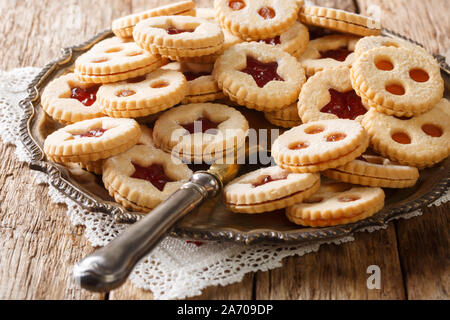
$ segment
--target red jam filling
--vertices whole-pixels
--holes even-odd
[[[203,117],[201,117],[193,122],[186,124],[179,124],[189,132],[189,134],[200,133],[204,133],[209,130],[209,132],[207,133],[213,134],[217,134],[218,129],[217,131],[218,125],[221,123],[216,123],[207,118]]]
[[[341,62],[345,61],[348,56],[353,52],[345,48],[340,48],[335,50],[330,50],[322,52],[320,52],[322,60],[323,59],[327,58],[331,58],[333,59]]]
[[[172,181],[165,173],[162,165],[158,164],[153,164],[148,167],[143,167],[135,163],[132,163],[135,169],[135,171],[131,177],[139,179],[146,180],[152,183],[158,190],[162,191],[167,183]]]
[[[277,178],[273,178],[273,177],[269,175],[270,176],[265,177],[262,181],[255,183],[252,184],[253,187],[258,187],[266,184],[272,182],[277,181],[284,180],[288,177],[286,176],[288,175]]]
[[[170,35],[185,33],[191,33],[195,31],[195,29],[178,29],[174,27],[170,27],[166,29],[167,33]]]
[[[187,81],[191,81],[196,79],[202,76],[206,76],[211,75],[211,73],[205,72],[195,72],[187,71],[188,72],[183,72],[184,76],[185,75]]]
[[[354,90],[349,91],[344,93],[337,91],[333,89],[329,89],[329,91],[331,98],[330,102],[320,110],[320,112],[333,114],[337,116],[341,119],[349,119],[353,120],[357,117],[366,113],[367,109],[363,105],[360,97],[356,94]]]
[[[273,45],[273,46],[281,44],[281,41],[280,36],[275,36],[277,37],[265,39],[258,41],[260,42],[267,43],[265,44]]]
[[[203,245],[204,243],[200,241],[196,241],[186,240],[186,243],[189,244],[193,244],[198,247]]]
[[[140,76],[126,80],[127,83],[138,83],[146,80],[147,76],[145,75],[141,76]]]
[[[74,138],[92,137],[93,137],[97,138],[102,136],[108,129],[98,128],[99,129],[94,129],[87,132],[86,133],[78,134],[73,135]]]
[[[273,19],[276,15],[276,14],[273,8],[269,7],[263,7],[258,10],[258,14],[266,20]]]
[[[263,63],[254,58],[247,56],[247,64],[245,68],[240,71],[248,74],[252,76],[258,86],[258,87],[262,88],[271,81],[284,81],[284,79],[277,74],[278,63],[276,62]]]
[[[76,87],[71,88],[71,97],[69,98],[76,99],[79,101],[84,105],[88,107],[92,105],[96,100],[96,95],[98,90],[100,86],[96,85],[97,86],[92,86],[88,88],[84,88]]]
[[[244,2],[240,0],[236,0],[232,1],[229,1],[229,4],[228,4],[231,9],[237,11],[242,9],[246,6]]]

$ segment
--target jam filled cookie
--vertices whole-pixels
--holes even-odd
[[[450,155],[450,114],[448,110],[450,109],[450,102],[443,98],[436,106],[429,111],[420,115],[409,118],[400,118],[381,113],[372,108],[366,115],[362,121],[362,124],[370,136],[371,144],[375,151],[401,164],[422,168],[431,166],[441,161]]]
[[[114,20],[112,24],[112,30],[116,36],[123,38],[131,38],[133,33],[134,26],[141,21],[149,18],[158,16],[179,15],[188,15],[190,16],[195,15],[195,2],[188,0],[190,1],[182,1],[167,5],[155,8],[142,12],[133,14]]]
[[[419,172],[417,168],[409,166],[400,165],[396,163],[392,162],[388,159],[380,156],[370,155],[363,155],[343,166],[327,170],[321,173],[326,176],[333,179],[354,184],[376,187],[393,188],[407,188],[415,185],[419,177]]]
[[[239,44],[232,47],[225,51],[223,55],[219,57],[215,64],[213,74],[214,74],[219,86],[228,97],[239,104],[255,110],[267,112],[278,110],[295,102],[306,79],[303,69],[294,57],[283,51],[266,44],[253,42]]]
[[[129,119],[116,119],[105,117],[81,121],[64,127],[47,136],[44,143],[44,151],[49,158],[56,162],[64,163],[67,162],[85,162],[95,161],[107,158],[125,151],[135,145],[141,136],[141,131],[139,125],[135,120]]]
[[[369,142],[369,138],[360,123],[356,121],[340,119],[334,120],[323,120],[309,123],[293,128],[279,136],[275,141],[272,147],[272,155],[278,165],[287,170],[293,172],[315,172],[322,171],[329,168],[335,168],[351,161],[358,157],[367,149]]]
[[[80,121],[104,116],[99,107],[99,104],[96,102],[99,85],[82,83],[78,79],[73,73],[69,73],[54,80],[47,85],[42,93],[41,104],[45,112],[56,121],[65,124],[69,124]]]
[[[359,40],[356,44],[355,49],[355,54],[357,58],[365,52],[375,48],[384,47],[407,48],[417,51],[422,51],[426,55],[430,55],[427,51],[421,47],[410,42],[405,41],[400,39],[382,36],[370,36],[368,37],[364,37]]]
[[[309,32],[307,27],[299,22],[295,22],[293,26],[283,33],[274,37],[258,40],[258,42],[265,43],[271,45],[275,47],[283,50],[295,57],[301,56],[305,51],[309,42]]]
[[[183,105],[167,111],[156,121],[153,132],[154,140],[157,146],[166,151],[182,159],[189,161],[211,161],[235,151],[244,145],[249,127],[247,121],[243,115],[235,109],[225,105],[209,103]]]
[[[300,202],[314,194],[320,188],[320,175],[312,173],[291,173],[276,166],[257,170],[239,177],[228,184],[223,191],[225,204],[232,212],[250,213],[256,213],[269,212],[285,208],[292,205]]]
[[[225,97],[223,93],[218,86],[212,72],[214,65],[212,64],[182,63],[174,62],[162,68],[180,71],[185,77],[187,81],[187,92],[185,97],[182,101],[182,104],[199,103],[214,101]]]
[[[215,0],[214,5],[217,19],[223,28],[227,29],[232,33],[241,38],[247,40],[255,40],[271,38],[281,34],[286,31],[294,24],[298,17],[299,7],[295,1],[275,0]]]
[[[117,37],[113,37],[102,41],[92,47],[89,51],[78,57],[75,63],[75,74],[81,81],[91,83],[105,83],[116,82],[140,76],[155,70],[164,64],[160,56],[153,55],[141,49],[132,40],[125,40]]]
[[[222,31],[217,24],[201,18],[185,16],[168,16],[164,17],[157,17],[144,20],[137,24],[133,32],[133,36],[136,42],[140,47],[153,53],[168,57],[172,56],[177,57],[187,57],[200,56],[212,54],[221,50],[224,42],[224,36]]]
[[[98,100],[102,110],[106,114],[112,117],[121,118],[131,118],[144,117],[167,109],[179,103],[185,97],[187,90],[187,85],[186,80],[182,73],[176,71],[160,69],[143,76],[116,83],[103,85],[97,93]]]
[[[298,203],[286,209],[286,217],[292,222],[299,225],[315,227],[321,227],[352,223],[372,216],[383,208],[385,196],[383,189],[376,187],[359,187],[350,185],[343,183],[324,183],[320,188],[318,192],[302,203]]]
[[[325,69],[343,66],[350,67],[354,61],[354,52],[355,46],[359,38],[346,35],[329,35],[310,41],[306,50],[298,59],[301,64],[305,69],[307,75],[312,76],[317,72]]]
[[[444,82],[440,73],[440,67],[436,60],[428,54],[424,55],[422,51],[415,51],[407,48],[379,47],[370,50],[362,54],[353,65],[351,69],[351,76],[353,88],[360,95],[364,102],[382,112],[391,115],[408,117],[426,112],[440,101],[444,92]]]
[[[104,184],[111,196],[125,207],[134,210],[146,213],[157,206],[183,185],[192,176],[192,172],[185,164],[173,162],[171,156],[161,150],[156,149],[146,145],[137,145],[126,152],[107,159],[103,166],[103,180]]]
[[[266,119],[271,123],[278,126],[285,128],[292,128],[301,125],[302,121],[298,115],[297,103],[295,103],[276,111],[270,112],[265,112],[264,114]]]
[[[214,64],[218,57],[221,56],[224,51],[234,45],[244,42],[242,39],[232,34],[226,29],[222,29],[224,36],[224,42],[221,50],[213,54],[200,56],[188,57],[169,56],[170,59],[174,61],[187,62],[197,63],[202,64]]]
[[[381,26],[378,21],[368,17],[345,11],[331,8],[315,6],[304,6],[300,12],[300,21],[306,24],[325,28],[341,32],[364,36],[377,35],[381,34]]]
[[[306,123],[319,120],[336,119],[348,119],[360,121],[369,108],[362,103],[361,99],[355,92],[352,87],[349,68],[345,67],[326,69],[317,73],[309,79],[303,87],[299,97],[298,106],[298,113],[302,121]]]

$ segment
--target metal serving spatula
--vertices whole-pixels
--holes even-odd
[[[84,259],[74,266],[73,275],[76,281],[84,288],[92,291],[105,292],[118,287],[124,283],[136,264],[156,246],[175,224],[205,201],[218,195],[225,184],[232,180],[238,174],[239,164],[213,164],[208,171],[201,171],[194,173],[191,179],[178,190],[141,220],[128,228],[118,237],[105,246]]]

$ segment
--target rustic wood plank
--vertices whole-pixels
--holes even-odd
[[[437,208],[427,208],[422,216],[406,221],[398,221],[397,226],[398,244],[401,263],[403,271],[407,295],[408,299],[441,299],[445,300],[449,299],[450,285],[449,241],[450,237],[449,230],[450,226],[449,219],[449,205]]]
[[[449,51],[450,45],[450,19],[448,14],[450,11],[450,2],[445,0],[414,1],[406,0],[398,0],[394,1],[386,0],[357,0],[361,13],[365,14],[379,10],[381,11],[381,22],[384,27],[395,31],[417,41],[425,46],[430,52],[444,54]]]
[[[92,293],[82,290],[72,281],[72,265],[94,250],[82,235],[82,229],[73,227],[66,215],[64,206],[53,204],[47,195],[48,187],[36,185],[31,173],[27,166],[18,162],[14,154],[14,148],[0,143],[1,164],[0,181],[0,246],[3,248],[0,253],[0,299],[104,299],[105,295]],[[65,2],[48,0],[44,1],[18,0],[16,1],[0,1],[0,14],[2,18],[0,25],[0,32],[4,35],[0,39],[0,68],[8,70],[29,65],[40,66],[57,57],[61,48],[82,42],[109,26],[112,18],[130,12],[130,2],[117,0],[97,1],[86,0]]]
[[[397,253],[395,229],[391,224],[388,229],[369,233],[356,234],[355,241],[338,245],[323,245],[317,253],[311,253],[301,257],[289,257],[283,261],[283,267],[266,272],[257,274],[256,289],[256,299],[298,300],[323,299],[404,299],[403,281]],[[367,274],[367,268],[372,265],[379,266],[381,272],[380,289],[368,290],[367,285],[367,280],[371,274]]]
[[[450,210],[450,204],[435,208],[425,208],[422,217],[396,222],[397,229],[398,245],[408,299],[449,299],[449,275],[448,250],[449,229],[448,214]],[[450,54],[450,19],[448,15],[450,8],[450,2],[443,0],[417,1],[400,0],[396,1],[370,0],[357,0],[363,14],[373,10],[378,6],[381,11],[381,19],[383,27],[389,28],[423,44],[431,53]]]

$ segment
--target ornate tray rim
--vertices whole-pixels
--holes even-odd
[[[98,42],[108,37],[113,33],[108,29],[99,33],[90,39],[76,46],[64,48],[59,58],[47,64],[31,82],[27,89],[28,96],[19,103],[24,112],[19,125],[20,138],[31,157],[30,168],[47,174],[51,185],[87,210],[111,214],[118,223],[132,223],[137,221],[141,218],[142,214],[128,212],[118,204],[98,201],[72,184],[64,178],[62,169],[53,163],[44,161],[44,153],[34,139],[31,130],[31,125],[35,115],[35,103],[39,97],[39,90],[43,82],[62,66],[71,60],[74,54],[84,52]],[[444,194],[450,186],[450,176],[448,172],[425,196],[394,208],[386,209],[372,217],[351,224],[300,232],[295,230],[291,231],[285,231],[261,230],[245,232],[234,229],[212,230],[200,230],[175,226],[170,234],[177,237],[208,241],[229,241],[246,244],[269,243],[302,244],[329,241],[348,236],[371,227],[384,227],[392,220],[397,219],[406,214],[431,204]],[[450,76],[450,68],[443,56],[435,55],[442,69],[446,74]],[[383,30],[384,35],[403,39],[421,46],[423,45],[389,30]]]

